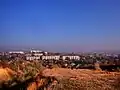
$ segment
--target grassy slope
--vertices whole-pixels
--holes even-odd
[[[99,71],[87,70],[81,69],[77,70],[73,70],[60,68],[56,68],[52,69],[47,69],[43,71],[43,75],[46,76],[55,76],[58,80],[59,83],[52,89],[55,90],[120,90],[120,73],[114,72],[108,72],[108,73],[103,71]]]

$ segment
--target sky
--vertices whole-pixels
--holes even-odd
[[[120,50],[120,0],[0,0],[0,48],[4,48],[19,49],[32,48],[50,51],[69,52],[93,51],[96,50]]]

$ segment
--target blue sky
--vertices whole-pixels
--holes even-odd
[[[120,0],[0,0],[0,13],[1,11],[0,18],[0,47],[7,48],[39,48],[44,50],[53,51],[83,51],[104,50],[120,50]]]

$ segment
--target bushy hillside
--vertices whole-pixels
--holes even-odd
[[[3,90],[4,87],[4,90],[27,90],[49,90],[120,90],[120,72],[111,72],[98,70],[80,69],[67,69],[63,68],[55,67],[52,69],[48,69],[43,67],[39,61],[28,61],[21,60],[17,61],[13,61],[5,63],[5,62],[0,64],[0,85]]]

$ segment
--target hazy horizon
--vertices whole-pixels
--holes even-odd
[[[49,51],[64,52],[76,52],[104,50],[120,50],[120,1],[118,0],[64,0],[1,0],[0,3],[0,13],[1,11],[0,18],[0,48],[3,49],[16,49],[14,50],[21,49],[32,48],[45,50]]]

